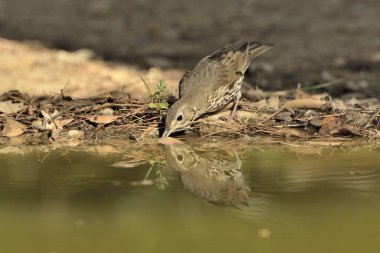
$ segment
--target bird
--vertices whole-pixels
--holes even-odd
[[[245,73],[252,59],[258,56],[274,46],[273,44],[254,41],[241,40],[237,42],[226,46],[203,58],[199,62],[192,70],[185,72],[179,83],[179,99],[168,109],[165,120],[165,129],[162,137],[168,137],[172,133],[188,129],[195,120],[204,114],[218,111],[231,102],[235,101],[231,114],[232,119],[236,115],[236,111],[238,103],[241,97],[241,91],[240,91]]]
[[[237,153],[233,150],[217,149],[205,150],[200,147],[195,147],[185,144],[179,145],[165,145],[166,163],[169,169],[179,173],[179,177],[182,187],[196,197],[207,202],[207,203],[225,206],[238,206],[241,204],[246,205],[248,200],[248,196],[251,190],[245,183],[245,179],[241,170],[242,163]]]

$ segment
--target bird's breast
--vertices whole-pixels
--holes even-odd
[[[224,106],[232,101],[233,101],[237,94],[240,90],[242,85],[242,81],[244,76],[241,76],[237,81],[231,84],[221,86],[221,87],[217,89],[214,93],[209,95],[208,100],[207,112],[212,112],[216,111],[220,109]]]

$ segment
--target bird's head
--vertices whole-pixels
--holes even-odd
[[[175,132],[187,129],[193,122],[195,119],[197,115],[197,111],[195,107],[191,105],[184,104],[180,99],[176,102],[168,109],[165,120],[165,130],[162,137],[166,137]]]

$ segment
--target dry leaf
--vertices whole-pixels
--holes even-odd
[[[42,113],[43,117],[51,120],[51,117],[49,113],[43,110],[41,110],[41,115]]]
[[[73,118],[69,118],[61,120],[56,120],[54,121],[58,129],[63,129],[64,126],[70,123],[75,119]]]
[[[43,110],[41,110],[41,113],[44,117],[45,118],[48,120],[52,120],[58,116],[59,114],[60,113],[56,110],[55,109],[53,113],[49,113]]]
[[[25,107],[24,103],[12,103],[12,101],[11,100],[7,100],[9,101],[0,102],[0,112],[7,114],[16,113],[25,108]]]
[[[41,114],[42,114],[44,118],[43,119],[42,124],[39,129],[42,130],[53,130],[59,128],[56,124],[54,120],[55,117],[59,114],[57,110],[54,110],[53,114],[52,112],[51,114],[44,110],[41,110]],[[38,122],[35,123],[38,124]],[[38,128],[38,125],[37,126]]]
[[[44,130],[43,123],[42,119],[38,119],[33,121],[32,120],[31,126],[40,130]]]
[[[113,122],[119,118],[121,116],[109,115],[89,115],[85,116],[85,118],[94,123],[101,124],[108,124]]]
[[[269,106],[268,105],[268,103],[266,99],[261,99],[263,100],[260,100],[251,104],[253,108],[257,108],[257,109],[265,107]]]
[[[44,120],[47,118],[44,118],[43,123],[41,129],[42,130],[52,130],[57,128],[53,121],[51,120]]]
[[[279,105],[280,101],[278,96],[271,96],[268,101],[268,107],[277,110],[279,109]]]
[[[319,131],[320,134],[323,135],[331,134],[333,130],[341,126],[342,124],[340,118],[333,116],[329,116],[331,117],[326,117],[322,120],[321,125],[321,127]]]
[[[24,133],[24,128],[25,130],[26,126],[12,119],[7,119],[3,129],[1,133],[2,136],[9,137],[16,137]]]
[[[158,127],[152,126],[148,126],[146,130],[142,133],[140,138],[138,139],[150,137],[152,138],[156,138],[159,137],[159,132],[157,128]]]
[[[296,90],[295,97],[296,100],[299,99],[311,98],[312,96],[306,92],[302,90],[301,89],[300,85],[299,85]]]
[[[171,137],[163,137],[159,139],[158,138],[158,143],[161,144],[168,145],[172,145],[183,144],[185,143],[179,140]]]

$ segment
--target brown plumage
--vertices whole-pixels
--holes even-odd
[[[174,103],[169,109],[167,113],[165,131],[163,136],[168,136],[172,133],[178,131],[188,128],[194,120],[203,114],[217,111],[218,110],[235,99],[236,101],[232,113],[234,113],[241,95],[240,90],[245,73],[252,59],[263,53],[272,47],[272,44],[246,41],[239,41],[239,42],[229,45],[221,49],[202,59],[192,70],[185,73],[179,84],[179,100]]]
[[[242,163],[237,153],[233,150],[199,150],[188,145],[165,145],[165,151],[168,168],[179,172],[179,176],[181,183],[184,188],[195,196],[209,203],[220,205],[229,205],[238,207],[242,204],[246,205],[248,201],[249,188],[245,183],[244,177],[241,171]]]

